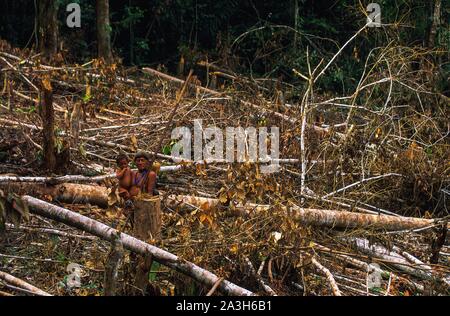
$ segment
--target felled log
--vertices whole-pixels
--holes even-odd
[[[217,207],[220,205],[220,201],[218,199],[201,197],[194,196],[188,195],[168,195],[164,201],[165,205],[172,208],[182,208],[197,207],[205,209],[212,209]]]
[[[191,277],[204,285],[211,287],[218,281],[219,277],[212,273],[192,263],[182,259],[171,253],[149,244],[127,234],[121,233],[120,239],[125,249],[129,250],[142,255],[151,254],[155,260],[165,265]],[[54,205],[30,196],[23,196],[23,200],[28,204],[31,212],[77,228],[106,240],[112,241],[119,231],[97,221],[71,211]],[[253,293],[228,281],[224,280],[218,287],[223,294],[245,296],[254,295]]]
[[[332,258],[336,258],[361,270],[365,272],[372,272],[374,271],[380,274],[384,273],[391,274],[392,277],[398,279],[403,282],[407,284],[415,290],[421,292],[425,291],[423,285],[417,283],[398,275],[394,274],[393,273],[382,269],[377,266],[370,264],[347,255],[342,254],[334,250],[318,244],[314,242],[314,249],[323,252],[328,253]]]
[[[46,177],[8,176],[0,176],[0,183],[20,182],[43,183],[55,184],[62,183],[96,183],[111,179],[117,178],[115,173],[111,173],[106,175],[92,176],[92,177],[80,175],[68,175],[56,177]],[[176,165],[172,166],[161,166],[159,172],[169,172],[181,170],[183,166],[181,165]]]
[[[413,265],[409,262],[402,256],[394,251],[392,251],[379,244],[371,244],[368,239],[360,238],[349,238],[345,240],[347,240],[360,251],[373,257],[382,259],[387,261],[394,266],[403,271],[409,274],[425,280],[431,280],[440,279],[448,287],[450,287],[450,278],[447,276],[443,278],[438,277],[425,265],[424,267],[420,266]]]
[[[435,224],[435,220],[409,217],[399,217],[388,215],[376,215],[334,210],[324,210],[308,208],[301,208],[295,205],[291,207],[280,206],[288,214],[304,225],[321,226],[336,228],[363,228],[377,230],[393,231],[423,228]],[[108,205],[108,197],[110,189],[99,186],[93,186],[78,184],[60,184],[52,187],[48,187],[32,184],[36,191],[46,194],[50,194],[53,198],[66,203],[89,203],[98,205],[104,207]],[[178,195],[169,195],[164,202],[170,207],[186,207],[190,205],[198,208],[207,209],[218,207],[220,203],[219,199],[203,198],[194,196]],[[272,206],[247,203],[246,205],[239,205],[234,208],[237,213],[250,215],[273,208]],[[15,193],[34,195],[32,190],[28,189],[30,184],[18,183],[7,185],[10,190],[15,186],[21,185],[23,190]],[[0,189],[3,189],[4,185],[0,183]]]
[[[22,195],[27,194],[35,196],[50,196],[53,200],[57,200],[64,203],[88,203],[104,207],[108,207],[108,196],[110,189],[101,186],[67,183],[47,186],[39,183],[25,183],[0,183],[0,188],[6,192],[13,192]]]
[[[390,231],[413,229],[426,227],[434,224],[434,220],[428,219],[405,217],[399,217],[387,215],[376,215],[334,210],[324,210],[308,208],[301,208],[297,206],[287,207],[282,205],[282,209],[290,214],[301,223],[306,225],[321,226],[340,228],[366,228]],[[220,201],[216,199],[182,195],[170,195],[165,202],[167,206],[176,207],[185,207],[191,205],[201,208],[214,208],[220,205]],[[245,205],[234,206],[234,210],[239,214],[249,214],[256,213],[270,209],[273,206],[248,203]]]
[[[19,288],[21,288],[33,293],[34,294],[42,296],[52,296],[52,295],[28,283],[5,272],[0,271],[0,279],[6,282]]]
[[[366,214],[344,211],[330,210],[308,209],[296,206],[291,208],[286,208],[287,212],[291,213],[293,217],[302,223],[307,225],[322,226],[340,228],[361,228],[390,231],[405,230],[426,227],[434,224],[434,220],[408,217],[399,217],[388,215],[378,215]]]

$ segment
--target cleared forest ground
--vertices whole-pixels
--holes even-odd
[[[161,240],[153,244],[212,273],[254,293],[268,295],[448,295],[450,282],[448,231],[450,164],[448,97],[432,93],[424,70],[412,71],[409,61],[414,52],[403,47],[388,47],[370,57],[356,92],[348,96],[315,93],[314,79],[327,74],[327,64],[313,65],[310,70],[296,70],[306,81],[303,98],[296,104],[275,102],[266,96],[263,84],[237,75],[220,90],[190,85],[173,118],[169,119],[182,83],[151,70],[127,69],[95,60],[83,65],[44,65],[26,51],[14,50],[2,41],[0,48],[1,77],[3,84],[0,100],[0,179],[2,218],[8,218],[0,244],[0,270],[22,279],[53,295],[102,295],[105,264],[110,242],[41,216],[23,211],[21,223],[16,210],[7,211],[15,194],[32,195],[129,233],[129,229],[119,211],[123,206],[116,194],[115,159],[120,152],[132,156],[138,149],[157,153],[160,166],[158,185],[163,207]],[[204,127],[212,125],[224,130],[228,127],[280,127],[280,172],[263,174],[258,163],[182,163],[170,157],[170,129],[183,126],[193,128],[194,119],[201,119]],[[39,115],[39,86],[45,80],[51,83],[55,113],[58,174],[50,174],[42,168],[42,130],[46,127]],[[157,295],[205,295],[212,288],[168,267],[155,260],[149,278]],[[107,206],[99,207],[98,203],[78,204],[61,201],[59,193],[50,190],[63,175],[108,176],[100,180],[83,180],[84,185],[100,186]],[[119,275],[118,294],[132,294],[130,254],[127,250]],[[81,266],[81,288],[67,287],[69,262]],[[16,288],[0,277],[0,291],[17,294],[27,293]],[[38,177],[53,177],[46,180],[31,180]],[[159,139],[163,139],[161,148],[156,148]]]

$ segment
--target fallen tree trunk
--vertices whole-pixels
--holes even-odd
[[[434,220],[408,217],[399,217],[388,215],[378,215],[366,214],[344,211],[330,210],[308,209],[296,206],[292,208],[286,208],[297,220],[304,224],[308,224],[317,226],[321,226],[341,228],[361,228],[379,230],[391,231],[415,229],[429,226],[434,224]]]
[[[391,274],[394,278],[398,279],[412,287],[415,291],[416,290],[420,292],[424,292],[424,288],[423,285],[417,283],[388,271],[382,269],[377,266],[367,263],[352,257],[348,255],[341,254],[336,251],[321,245],[314,243],[314,249],[328,254],[333,258],[337,258],[342,261],[355,267],[365,272],[371,272],[375,271],[381,275],[382,273]]]
[[[125,249],[129,250],[142,255],[151,254],[155,260],[162,264],[174,269],[193,278],[204,285],[212,287],[220,278],[216,275],[190,262],[184,260],[166,251],[135,238],[127,234],[121,233],[119,237]],[[104,239],[112,242],[118,234],[118,231],[108,226],[97,221],[71,211],[54,205],[30,196],[23,196],[23,200],[27,203],[30,208],[31,212],[77,228]],[[218,285],[221,292],[230,295],[249,296],[255,294],[226,280],[225,280]]]
[[[81,204],[88,203],[104,207],[108,207],[108,196],[111,190],[105,187],[100,186],[79,184],[67,183],[47,186],[39,183],[27,183],[24,182],[20,183],[0,183],[0,189],[1,189],[7,192],[13,192],[20,195],[28,194],[34,196],[49,196],[54,200],[65,203],[77,203]]]
[[[390,231],[417,229],[434,225],[437,220],[407,217],[399,217],[387,215],[376,215],[334,210],[324,210],[308,208],[301,208],[295,205],[291,207],[281,206],[283,210],[304,225],[321,226],[336,228],[361,228]],[[61,184],[51,187],[40,186],[33,183],[35,190],[30,190],[29,184],[21,183],[7,185],[5,190],[11,189],[15,186],[22,185],[22,190],[15,193],[22,194],[29,194],[33,195],[33,191],[51,195],[53,198],[66,203],[89,203],[98,205],[105,208],[108,204],[108,196],[112,190],[104,187],[76,184]],[[207,198],[185,195],[169,195],[164,202],[170,207],[175,208],[183,208],[188,206],[192,206],[207,209],[218,207],[222,203],[217,199]],[[246,205],[239,205],[234,208],[238,214],[246,214],[250,215],[270,209],[274,206],[247,203]],[[6,186],[0,185],[0,189]]]
[[[0,183],[15,182],[27,182],[56,184],[61,183],[96,183],[101,182],[105,180],[117,178],[115,173],[111,173],[111,174],[95,176],[92,177],[80,175],[68,175],[57,177],[38,177],[4,176],[0,176]],[[172,166],[161,166],[159,172],[168,172],[177,171],[182,169],[183,165],[176,165]],[[132,170],[137,170],[136,168]]]
[[[7,273],[0,271],[0,279],[3,280],[8,283],[15,286],[26,290],[33,293],[34,294],[42,296],[52,296],[52,295],[30,284],[26,282]]]
[[[383,246],[375,244],[370,244],[369,240],[361,238],[347,238],[346,240],[348,241],[359,250],[364,253],[373,257],[385,260],[389,262],[394,266],[403,271],[411,275],[427,280],[439,280],[443,282],[448,287],[450,287],[450,280],[448,276],[443,278],[439,278],[435,276],[427,265],[423,266],[415,267],[402,256],[395,252],[389,250]]]
[[[290,207],[282,206],[282,209],[289,213],[296,219],[303,224],[307,225],[333,227],[338,228],[366,228],[393,231],[420,228],[429,226],[434,224],[434,220],[428,219],[405,217],[399,217],[387,215],[376,215],[334,210],[325,210],[306,208],[301,208],[297,206]],[[192,205],[196,207],[209,208],[217,207],[220,203],[219,199],[204,198],[192,196],[170,195],[166,204],[170,206],[177,206],[182,207]],[[248,203],[248,204],[235,207],[236,211],[241,214],[247,214],[256,213],[270,209],[273,206]]]

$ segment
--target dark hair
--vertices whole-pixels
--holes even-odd
[[[146,152],[142,151],[138,151],[135,155],[134,160],[135,160],[139,158],[144,158],[150,161],[150,155]]]
[[[118,163],[119,164],[121,160],[126,159],[127,161],[129,160],[126,154],[119,154],[116,158],[116,163]]]

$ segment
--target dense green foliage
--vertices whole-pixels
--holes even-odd
[[[306,47],[309,46],[313,64],[317,64],[321,58],[330,58],[342,44],[366,23],[366,6],[370,1],[351,1],[301,0],[279,1],[229,0],[225,1],[190,0],[129,0],[125,1],[110,1],[112,44],[116,55],[123,59],[124,64],[149,65],[164,64],[174,71],[181,55],[191,64],[197,60],[206,57],[241,73],[281,77],[287,81],[293,81],[292,68],[306,69]],[[395,37],[400,45],[426,45],[433,14],[433,0],[378,0],[382,10],[382,23],[392,23],[396,25],[386,28],[371,28],[348,48],[341,60],[334,67],[333,75],[324,79],[322,86],[328,89],[351,90],[360,75],[364,59],[372,48],[386,45]],[[59,4],[60,34],[64,42],[65,59],[79,62],[96,56],[95,33],[95,0],[57,0]],[[2,18],[0,22],[0,37],[19,47],[31,46],[35,43],[33,34],[35,10],[32,0],[3,0],[0,5]],[[82,28],[69,28],[65,25],[66,5],[72,2],[79,2],[82,12]],[[436,47],[449,51],[449,34],[448,23],[439,26]],[[442,5],[442,21],[449,21],[449,0],[443,0]],[[446,63],[441,60],[442,72],[447,69]]]

